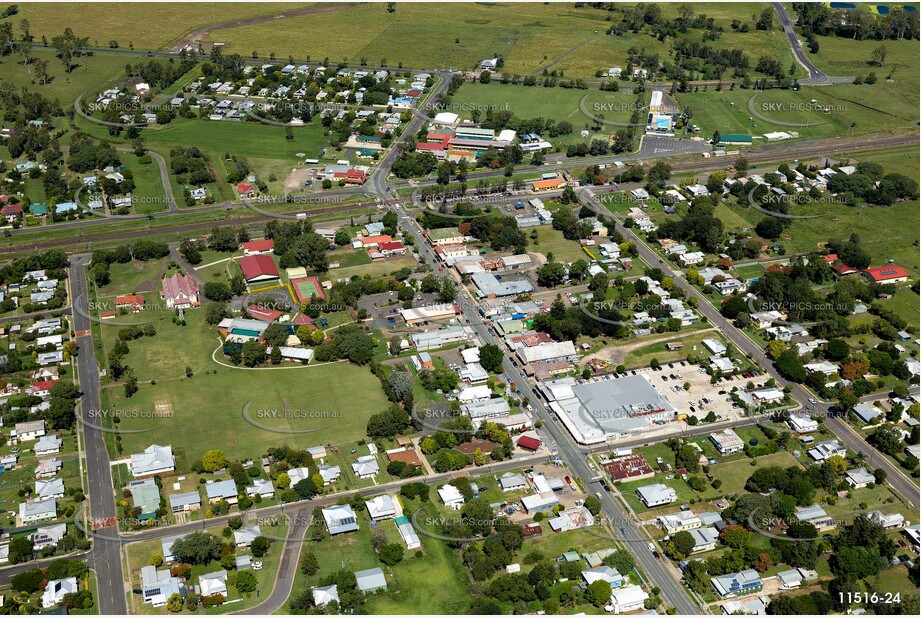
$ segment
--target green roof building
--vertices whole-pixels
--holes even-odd
[[[137,519],[144,520],[152,519],[156,517],[156,512],[160,506],[160,493],[155,481],[151,478],[130,482],[128,487],[132,495],[134,506],[140,508],[141,512]]]
[[[748,144],[748,145],[752,144],[752,136],[745,134],[721,134],[720,136],[719,145]]]
[[[46,205],[41,203],[37,203],[29,205],[29,211],[32,216],[44,216],[48,214],[48,209]]]

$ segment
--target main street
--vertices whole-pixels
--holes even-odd
[[[83,394],[80,405],[82,416],[87,416],[90,410],[100,410],[100,384],[99,365],[95,355],[88,306],[88,285],[84,266],[89,262],[90,255],[78,255],[71,258],[69,277],[72,297],[72,325],[79,347],[77,364],[80,387]],[[116,511],[110,464],[103,430],[90,424],[82,424],[86,456],[90,516],[94,524],[103,525],[115,521]],[[124,579],[120,554],[120,541],[104,534],[95,539],[88,564],[96,571],[98,604],[101,615],[125,614],[127,610],[123,584]]]
[[[615,538],[623,542],[634,557],[639,568],[653,585],[658,586],[666,603],[683,615],[698,614],[702,611],[662,561],[656,558],[647,546],[648,540],[625,510],[614,498],[611,493],[603,492],[601,498],[604,519],[613,532]],[[520,369],[508,357],[503,360],[503,368],[509,382],[513,382],[531,404],[534,417],[542,421],[541,431],[551,436],[558,449],[558,454],[567,465],[571,475],[589,480],[595,473],[590,470],[586,457],[574,440],[553,417],[553,413],[545,406],[542,399]],[[439,266],[414,219],[402,209],[396,207],[401,227],[412,234],[421,257],[438,273]],[[464,313],[467,323],[484,343],[502,344],[485,324],[478,311],[471,309]],[[461,285],[459,292],[468,307],[475,307],[477,303],[467,288]]]

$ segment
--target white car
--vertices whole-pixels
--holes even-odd
[[[263,563],[259,561],[257,561],[252,563],[252,569],[257,571],[262,569],[263,567]]]

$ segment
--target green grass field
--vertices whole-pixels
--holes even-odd
[[[147,214],[166,210],[169,208],[160,176],[158,166],[153,162],[146,164],[140,163],[138,157],[131,153],[119,153],[119,160],[131,171],[136,186],[132,194],[134,202],[132,209],[133,213]],[[181,203],[181,194],[179,196]]]
[[[723,340],[718,334],[711,330],[684,336],[677,335],[673,338],[656,342],[629,352],[626,356],[624,362],[627,368],[647,367],[651,360],[655,358],[660,362],[667,362],[686,359],[688,356],[699,355],[709,356],[709,352],[699,344],[703,339],[712,338]],[[680,342],[684,344],[682,349],[671,351],[667,349],[666,344],[672,342]],[[693,350],[696,345],[698,350]]]
[[[327,58],[334,62],[346,59],[356,62],[363,58],[373,64],[385,58],[390,66],[403,65],[425,68],[473,68],[484,58],[500,55],[505,59],[504,72],[523,75],[538,74],[544,69],[562,71],[565,77],[592,77],[597,70],[614,66],[625,66],[630,48],[668,57],[671,41],[661,42],[647,29],[638,35],[605,36],[610,17],[619,22],[620,13],[556,3],[529,4],[525,12],[515,4],[495,3],[467,3],[461,4],[400,5],[392,14],[383,6],[361,5],[344,10],[292,18],[213,32],[206,40],[225,43],[232,50],[247,56],[255,49],[262,57],[274,52],[282,58],[292,52],[296,57]],[[738,33],[728,26],[733,19],[751,20],[765,5],[750,3],[729,8],[716,3],[694,5],[695,12],[711,15],[724,30],[719,40],[707,44],[717,48],[741,48],[753,56],[752,66],[760,55],[779,57],[786,66],[793,62],[784,35],[777,26],[770,32],[752,30],[747,33]],[[663,14],[667,16],[678,10],[663,4]],[[306,30],[315,35],[305,41],[301,35]],[[686,36],[699,39],[701,31],[694,31]]]
[[[559,67],[575,76],[589,77],[600,67],[625,62],[628,44],[612,44],[604,39],[605,11],[558,4],[533,4],[525,11],[513,4],[489,3],[468,3],[463,5],[432,4],[424,5],[404,4],[389,14],[384,5],[367,4],[321,14],[294,17],[269,23],[241,27],[212,33],[206,40],[226,43],[229,49],[248,56],[253,49],[266,56],[273,51],[282,57],[290,53],[317,60],[327,57],[334,63],[346,58],[356,62],[365,57],[371,64],[386,59],[390,67],[399,63],[422,68],[473,68],[480,60],[498,54],[506,57],[506,71],[523,74],[538,71],[576,47],[594,41],[607,44],[587,54],[584,48],[563,60]],[[310,31],[314,36],[303,39],[304,31]]]
[[[744,490],[745,483],[758,467],[778,466],[784,468],[798,464],[791,454],[784,451],[756,458],[757,466],[751,466],[751,460],[747,458],[711,466],[710,470],[715,479],[721,480],[722,484],[718,490],[714,489],[708,485],[707,491],[698,493],[699,497],[705,500],[731,494],[738,494]]]
[[[362,276],[369,275],[373,277],[386,275],[405,267],[413,269],[418,265],[411,256],[407,255],[386,259],[382,261],[374,262],[361,263],[351,266],[345,266],[330,270],[327,276],[338,278],[350,278],[355,275]],[[330,261],[335,261],[336,254],[334,253],[330,255]]]
[[[528,250],[546,255],[552,253],[555,261],[567,263],[582,259],[588,260],[588,256],[582,249],[578,242],[565,239],[561,231],[554,229],[550,226],[541,226],[531,229],[537,231],[538,235],[537,242],[530,238],[531,230],[525,231],[528,238]]]
[[[831,203],[797,206],[796,214],[820,216],[814,218],[794,220],[785,232],[781,242],[788,253],[817,251],[831,238],[847,238],[854,232],[860,237],[862,246],[870,253],[874,265],[880,265],[891,259],[908,270],[910,278],[917,280],[920,274],[916,231],[921,223],[921,211],[917,200],[896,203],[888,207],[871,206],[859,208]],[[893,150],[855,154],[849,162],[871,161],[881,163],[886,173],[901,173],[918,180],[918,149],[903,148]],[[744,227],[753,228],[764,216],[749,208],[726,202],[717,213],[726,225],[727,231]],[[727,210],[732,216],[722,216]]]
[[[721,92],[711,89],[675,94],[683,110],[691,110],[691,122],[701,127],[701,135],[708,138],[716,131],[722,133],[744,133],[757,137],[769,132],[796,131],[800,138],[839,136],[910,128],[914,122],[910,110],[904,108],[897,114],[881,108],[858,104],[853,97],[867,96],[874,99],[882,94],[871,86],[836,85],[832,88],[803,87],[798,90],[775,90],[757,91],[737,87],[733,91],[725,86]],[[831,107],[831,114],[825,114],[816,106]],[[786,126],[782,123],[792,123],[812,126]],[[749,103],[754,95],[752,103],[755,113],[750,110]],[[755,145],[765,141],[756,139]]]
[[[464,84],[453,97],[448,110],[455,110],[465,118],[471,117],[471,110],[480,109],[483,119],[487,109],[507,110],[522,119],[542,118],[568,122],[574,126],[572,134],[547,139],[555,144],[566,144],[587,141],[591,139],[607,139],[617,127],[607,126],[600,132],[592,131],[589,138],[582,138],[579,131],[590,128],[592,122],[579,108],[580,99],[587,97],[585,107],[591,113],[611,121],[628,123],[633,110],[633,105],[637,97],[628,91],[606,92],[593,88],[587,90],[520,86],[495,82],[484,84],[474,82]]]
[[[142,387],[131,399],[126,398],[120,384],[105,389],[112,408],[138,411],[137,418],[125,418],[119,426],[121,430],[150,429],[139,433],[122,432],[125,452],[138,452],[154,441],[172,444],[174,448],[185,453],[185,461],[194,461],[210,448],[221,447],[232,459],[258,457],[270,446],[303,441],[342,443],[363,438],[368,418],[386,407],[386,401],[377,381],[366,368],[344,363],[303,367],[289,364],[263,370],[249,370],[219,366],[212,361],[211,354],[219,343],[217,331],[204,323],[203,310],[186,311],[187,326],[183,327],[171,323],[171,312],[146,312],[138,315],[146,319],[154,317],[157,335],[129,342],[130,351],[125,361],[137,374]],[[105,349],[111,349],[119,328],[101,325]],[[293,431],[298,433],[281,433],[250,424],[243,416],[243,406],[251,401],[249,418],[273,429]],[[154,416],[159,407],[172,407],[172,415],[166,418]],[[192,368],[193,378],[185,378],[185,367]]]
[[[98,288],[97,292],[99,301],[111,301],[116,296],[135,292],[141,284],[154,277],[167,262],[169,258],[164,258],[147,262],[132,261],[125,264],[116,263],[110,264],[110,283],[104,287]],[[145,294],[145,298],[149,303],[158,302],[157,292]]]
[[[818,54],[810,54],[810,58],[817,67],[831,75],[838,76],[865,76],[871,72],[875,72],[879,81],[871,86],[842,86],[843,92],[854,94],[853,100],[910,119],[919,104],[919,58],[917,41],[906,40],[900,41],[855,40],[851,38],[818,36],[819,48]],[[869,62],[875,49],[884,45],[887,52],[883,67],[871,66]],[[838,91],[838,86],[826,89]],[[849,95],[839,94],[844,97]]]

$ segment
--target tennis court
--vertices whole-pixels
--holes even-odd
[[[291,279],[292,286],[299,302],[302,303],[318,298],[325,301],[325,295],[322,287],[319,281],[316,277],[306,277],[306,278]]]

